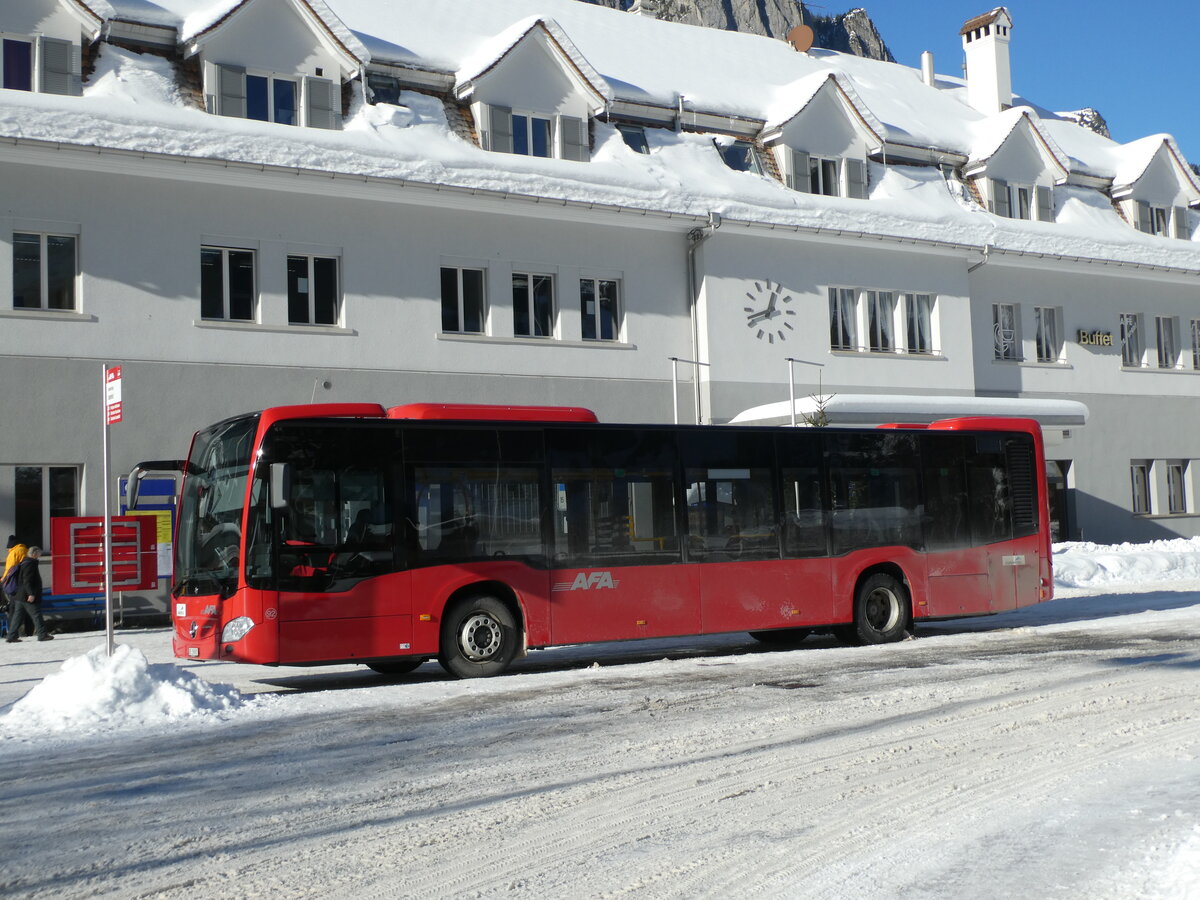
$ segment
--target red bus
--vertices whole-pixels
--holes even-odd
[[[814,631],[831,632],[849,644],[902,640],[920,620],[988,614],[1047,600],[1053,589],[1042,432],[1032,419],[968,418],[866,429],[601,424],[587,409],[415,404],[388,409],[367,403],[273,408],[221,422],[196,433],[184,468],[173,586],[174,649],[177,656],[272,665],[364,664],[384,674],[401,674],[434,657],[456,677],[494,676],[529,649],[576,643],[747,631],[764,642],[793,643]]]

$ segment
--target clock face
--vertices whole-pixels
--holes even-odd
[[[745,306],[746,323],[757,339],[773,344],[777,339],[782,342],[795,328],[790,318],[796,315],[796,311],[786,307],[793,301],[792,296],[785,294],[781,283],[772,284],[770,280],[754,283],[754,291],[748,291],[746,295],[750,305]]]

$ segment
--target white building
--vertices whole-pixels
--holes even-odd
[[[1193,413],[1200,380],[1200,186],[1169,135],[1119,145],[1012,96],[1008,53],[1012,17],[1002,7],[963,26],[969,83],[883,63],[557,0],[25,0],[0,6],[0,384],[0,531],[45,542],[49,515],[101,513],[101,366],[123,365],[125,421],[111,430],[115,473],[142,459],[181,457],[195,428],[248,409],[321,400],[518,402],[591,406],[605,421],[788,420],[789,374],[801,407],[820,393],[832,422],[915,419],[992,410],[1040,416],[1047,429],[1064,535],[1106,541],[1200,534],[1200,428]]]

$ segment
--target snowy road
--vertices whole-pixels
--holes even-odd
[[[452,683],[432,664],[394,683],[348,668],[331,671],[196,667],[203,677],[266,693],[228,713],[71,739],[24,733],[7,716],[0,744],[0,832],[7,836],[0,864],[0,895],[30,897],[581,897],[897,897],[1182,898],[1200,896],[1200,583],[1166,582],[1108,594],[1083,590],[1038,608],[991,618],[926,626],[917,640],[879,648],[845,648],[815,637],[793,652],[765,651],[743,636],[544,651],[500,679]],[[0,687],[1,712],[56,660],[91,648],[97,636],[78,635],[43,645],[22,644]],[[143,648],[153,663],[167,661],[166,632],[130,633],[119,638]]]

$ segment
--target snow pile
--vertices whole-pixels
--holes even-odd
[[[1100,545],[1089,542],[1069,542],[1054,545],[1053,567],[1056,584],[1063,587],[1095,587],[1152,582],[1186,581],[1200,579],[1200,538],[1183,538],[1135,544]]]
[[[151,665],[142,651],[120,644],[109,658],[101,645],[84,655],[67,659],[59,671],[48,676],[15,705],[0,723],[4,731],[24,735],[47,732],[87,732],[119,725],[145,725],[232,710],[249,702],[235,688],[210,683],[169,663]]]

